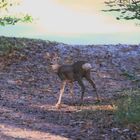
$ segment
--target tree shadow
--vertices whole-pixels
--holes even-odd
[[[18,140],[18,136],[20,136],[20,132],[22,133],[26,131],[26,135],[28,136],[33,133],[35,132],[39,132],[43,135],[53,135],[51,136],[56,137],[60,136],[61,139],[66,138],[72,138],[76,139],[80,138],[82,139],[86,139],[87,135],[87,131],[95,127],[97,127],[92,124],[96,119],[98,120],[102,119],[95,116],[101,113],[98,113],[104,111],[103,106],[99,109],[100,105],[100,104],[96,105],[95,103],[94,105],[94,109],[88,108],[89,105],[88,102],[81,106],[80,111],[79,110],[80,105],[76,104],[76,106],[77,106],[75,110],[69,108],[73,106],[70,106],[68,103],[67,106],[59,110],[53,107],[43,107],[42,109],[41,105],[36,105],[32,103],[19,103],[14,101],[8,97],[6,97],[1,100],[0,105],[1,112],[0,123],[0,127],[3,128],[3,126],[8,128],[9,126],[10,128],[9,130],[5,129],[7,131],[17,131],[16,135]],[[16,139],[16,137],[11,134],[6,136],[5,132],[4,134],[0,133],[2,134],[0,135],[5,135],[6,138],[7,136],[7,140]],[[87,125],[88,120],[91,123],[89,128],[84,125]],[[108,114],[113,111],[106,109],[105,109]],[[21,137],[21,139],[25,140],[29,138],[23,137]],[[84,130],[84,134],[81,130],[85,126]]]

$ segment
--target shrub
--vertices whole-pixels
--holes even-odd
[[[136,92],[139,94],[135,95],[134,95],[132,91],[131,95],[128,94],[127,96],[125,93],[125,96],[120,98],[120,99],[117,100],[117,104],[116,115],[117,120],[122,121],[120,122],[133,123],[140,123],[140,97],[139,93],[140,91]]]

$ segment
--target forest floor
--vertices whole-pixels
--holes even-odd
[[[120,44],[116,45],[88,45],[84,46],[73,45],[73,46],[61,43],[38,40],[10,38],[0,37],[0,46],[6,46],[1,52],[7,47],[11,49],[0,55],[0,130],[0,140],[140,140],[140,124],[136,122],[136,124],[124,122],[123,123],[118,121],[115,116],[116,104],[117,100],[121,98],[127,93],[132,94],[136,93],[139,94],[140,82],[140,45],[125,45]],[[92,88],[85,80],[86,92],[83,103],[80,103],[80,88],[75,81],[74,92],[75,99],[72,99],[69,93],[69,87],[68,85],[62,100],[62,108],[60,109],[55,108],[55,104],[59,96],[59,91],[61,82],[58,77],[50,68],[49,64],[48,53],[51,55],[53,51],[60,56],[62,63],[69,64],[78,60],[86,60],[90,62],[95,70],[92,74],[102,101],[99,103],[96,102],[96,97]]]

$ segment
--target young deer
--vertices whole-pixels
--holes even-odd
[[[61,107],[61,101],[64,91],[66,83],[70,83],[71,87],[70,85],[70,92],[73,97],[73,82],[76,81],[77,81],[80,86],[82,91],[81,100],[83,100],[83,98],[85,90],[85,86],[82,80],[84,78],[89,81],[89,82],[95,90],[96,95],[98,100],[100,100],[96,88],[94,81],[91,78],[90,73],[92,68],[91,64],[85,61],[78,61],[74,63],[71,65],[61,65],[58,63],[59,59],[59,58],[54,52],[53,56],[50,57],[51,65],[53,71],[58,75],[62,82],[60,90],[60,93],[58,101],[56,104],[56,107],[59,108]]]

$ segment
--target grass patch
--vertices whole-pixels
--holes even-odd
[[[0,53],[1,55],[5,54],[9,54],[10,53],[15,49],[19,49],[23,47],[24,46],[20,44],[16,38],[1,37],[0,38]]]
[[[124,93],[124,96],[119,99],[118,99],[116,104],[117,108],[116,111],[115,116],[117,120],[117,121],[125,123],[138,123],[139,125],[140,121],[140,90],[134,91],[130,90],[132,91],[128,91]]]
[[[13,52],[13,50],[19,50],[23,48],[28,47],[32,48],[38,46],[51,46],[58,45],[58,42],[52,41],[47,41],[39,39],[23,38],[12,37],[8,37],[0,36],[0,55],[8,55],[8,54]]]
[[[129,71],[124,71],[121,75],[128,79],[129,80],[130,80],[136,84],[138,84],[140,81],[139,75],[138,77],[137,75],[133,73],[134,74],[127,72]]]

